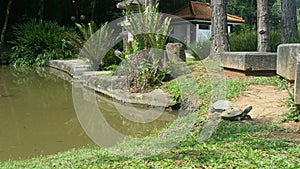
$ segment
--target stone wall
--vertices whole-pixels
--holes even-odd
[[[159,89],[154,90],[148,93],[132,93],[128,91],[129,86],[127,77],[117,76],[107,76],[112,72],[102,71],[90,71],[90,65],[85,61],[78,59],[74,60],[52,60],[48,62],[48,66],[59,70],[67,73],[73,77],[73,81],[79,82],[83,86],[94,90],[102,94],[109,96],[118,101],[128,103],[144,105],[148,106],[161,107],[170,107],[176,104],[176,101],[173,100],[170,95]]]

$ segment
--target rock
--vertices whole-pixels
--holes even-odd
[[[182,61],[186,61],[185,50],[185,48],[183,44],[179,43],[168,43],[166,46],[166,52],[167,58],[169,62],[174,63]]]

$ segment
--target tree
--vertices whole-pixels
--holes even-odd
[[[211,0],[211,11],[212,19],[211,17],[212,26],[211,35],[212,33],[212,38],[211,51],[210,56],[216,59],[219,59],[221,53],[225,51],[229,51],[230,47],[229,42],[228,31],[227,26],[227,22],[226,9],[225,0]]]
[[[13,1],[14,0],[9,0],[7,5],[5,18],[3,27],[1,32],[0,43],[0,48],[1,50],[4,46],[5,35],[8,23],[9,16],[11,5]]]
[[[270,51],[270,36],[269,21],[268,4],[268,0],[257,0],[257,40],[257,51],[260,52],[266,52]]]
[[[296,12],[296,0],[282,0],[282,8],[281,27],[281,41],[282,43],[286,43],[293,42],[298,36],[298,30]]]

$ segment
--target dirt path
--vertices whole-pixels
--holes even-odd
[[[298,142],[300,142],[300,123],[292,122],[293,121],[285,122],[281,122],[280,118],[281,119],[285,112],[289,110],[285,102],[284,104],[284,99],[288,97],[287,91],[283,90],[278,90],[275,86],[267,85],[251,85],[244,95],[234,99],[233,101],[240,107],[245,107],[248,105],[252,105],[253,109],[249,114],[253,119],[253,123],[275,122],[281,126],[287,129],[288,132],[279,132],[271,136],[275,138],[278,137],[282,137],[289,138]]]
[[[270,138],[282,137],[289,138],[296,141],[300,143],[300,124],[292,121],[286,122],[282,122],[281,119],[288,110],[287,104],[284,101],[284,99],[288,98],[288,94],[286,90],[278,90],[275,86],[269,85],[251,85],[247,91],[245,91],[243,95],[237,98],[233,99],[233,100],[239,107],[243,108],[251,104],[253,108],[249,114],[254,120],[250,123],[256,124],[260,124],[268,122],[275,122],[286,129],[287,129],[287,132],[278,132],[271,134]],[[224,72],[227,78],[247,78],[251,76],[247,76],[242,72],[233,71],[229,70],[225,70]]]

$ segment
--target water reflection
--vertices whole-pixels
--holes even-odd
[[[177,112],[164,112],[156,119],[148,123],[140,123],[132,121],[126,114],[134,116],[148,109],[148,108],[137,106],[132,107],[113,101],[109,98],[97,94],[83,87],[78,83],[74,83],[73,91],[70,81],[70,77],[66,74],[52,69],[41,69],[35,70],[25,69],[21,70],[10,67],[0,66],[0,161],[4,161],[10,159],[23,159],[43,155],[52,154],[74,148],[92,145],[96,143],[101,146],[106,147],[112,146],[119,142],[125,137],[129,136],[138,137],[142,137],[150,134],[153,130],[160,128],[177,117]],[[123,110],[123,114],[119,114],[119,110]]]
[[[92,91],[84,87],[81,83],[77,81],[73,81],[73,96],[75,109],[79,120],[82,126],[90,138],[97,144],[103,147],[110,147],[115,145],[123,140],[127,137],[143,137],[148,135],[152,133],[154,129],[160,129],[173,120],[177,118],[177,112],[175,111],[170,112],[159,109],[154,109],[154,108],[149,111],[149,107],[144,107],[136,105],[129,105],[115,101],[110,98],[96,94]],[[144,112],[151,113],[155,115],[159,114],[160,116],[147,123],[140,123],[133,120],[135,117],[142,118]],[[146,118],[145,121],[149,121]],[[133,116],[129,118],[128,116]]]
[[[72,148],[86,146],[93,143],[85,134],[78,121],[73,107],[71,87],[70,83],[51,74],[44,69],[40,69],[37,71],[26,69],[21,70],[2,66],[0,69],[0,124],[0,161],[11,159],[22,159],[37,156],[41,154],[52,154],[60,151],[64,151]]]

